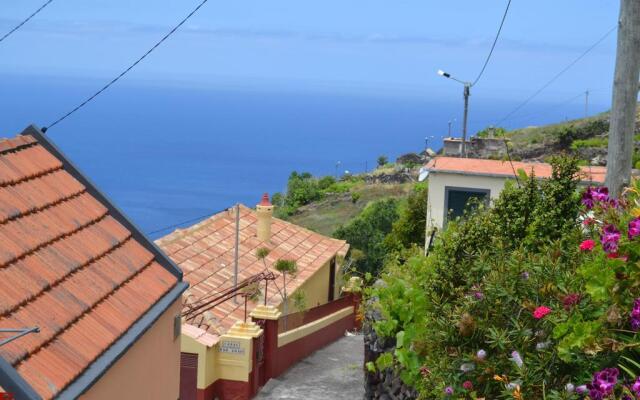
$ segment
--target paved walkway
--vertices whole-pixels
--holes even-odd
[[[261,390],[256,399],[261,400],[289,399],[302,400],[342,400],[363,399],[364,393],[362,364],[364,350],[362,335],[344,337],[299,362],[279,378],[270,380]]]

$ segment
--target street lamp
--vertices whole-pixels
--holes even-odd
[[[463,129],[463,135],[461,151],[463,157],[467,157],[466,150],[467,124],[468,114],[468,102],[470,94],[470,89],[473,83],[460,80],[452,76],[448,73],[442,70],[438,70],[437,73],[441,76],[455,81],[464,85],[464,93],[463,91],[464,99],[464,106]]]
[[[448,137],[451,138],[452,126],[452,124],[457,120],[454,118],[448,121]]]

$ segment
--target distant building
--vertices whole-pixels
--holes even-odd
[[[245,314],[244,301],[229,299],[203,312],[187,316],[183,326],[182,345],[181,400],[249,399],[265,381],[281,372],[268,372],[267,378],[256,371],[263,362],[265,349],[281,347],[292,341],[304,342],[306,336],[335,323],[340,318],[353,321],[353,307],[338,315],[334,313],[339,309],[329,310],[329,316],[312,326],[295,330],[284,336],[281,328],[273,339],[263,333],[264,327],[252,323],[242,324]],[[292,300],[296,292],[303,292],[307,308],[319,308],[336,300],[341,294],[342,276],[341,272],[342,262],[349,248],[347,242],[324,236],[288,222],[273,217],[273,208],[266,194],[255,210],[240,205],[239,231],[238,283],[265,271],[278,275],[277,280],[268,283],[267,300],[249,301],[247,311],[255,319],[257,314],[271,313],[278,329],[278,319],[283,311],[282,279],[272,266],[279,259],[293,260],[298,264],[297,276],[287,279],[288,313],[298,312]],[[180,229],[158,240],[157,244],[182,268],[191,286],[184,299],[184,311],[204,303],[220,293],[233,288],[236,212],[235,208],[230,208],[186,229]],[[270,251],[264,263],[255,255],[262,247]],[[257,353],[261,356],[252,360],[251,355]],[[332,334],[344,335],[344,329]],[[293,356],[296,350],[289,350],[288,355]],[[306,341],[312,346],[317,339]],[[300,349],[299,343],[291,349]],[[271,363],[279,361],[270,359]]]
[[[179,396],[180,324],[181,294],[186,288],[181,271],[161,252],[35,127],[30,127],[17,138],[0,140],[0,329],[38,328],[37,332],[28,333],[0,346],[0,392],[11,392],[17,400],[52,399],[158,399],[175,400]],[[0,339],[9,339],[13,333],[2,332]]]
[[[533,170],[535,176],[542,179],[551,177],[552,171],[551,165],[544,163],[513,162],[513,168],[511,163],[505,161],[469,158],[437,157],[428,162],[422,170],[422,176],[428,180],[427,238],[433,228],[441,228],[445,225],[448,218],[454,218],[462,215],[467,204],[472,197],[487,202],[498,197],[508,180],[514,179],[514,170],[522,170],[528,174]],[[581,167],[581,173],[585,184],[601,184],[605,182],[606,167]]]
[[[504,139],[489,137],[487,138],[473,137],[466,142],[466,149],[468,157],[474,157],[485,158],[493,155],[495,156],[503,154],[505,149]],[[442,155],[447,156],[458,157],[462,155],[462,138],[443,138],[443,142]]]

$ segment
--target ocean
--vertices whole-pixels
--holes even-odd
[[[150,84],[118,83],[77,113],[48,131],[47,135],[145,232],[156,238],[169,233],[172,229],[157,230],[227,208],[238,202],[251,206],[257,203],[264,192],[284,191],[289,174],[293,171],[307,171],[317,175],[349,172],[358,173],[374,168],[378,155],[386,155],[391,160],[404,153],[424,150],[426,136],[434,136],[428,146],[438,149],[447,133],[447,121],[461,113],[461,101],[395,94],[355,94],[268,89],[197,87]],[[44,127],[92,93],[104,81],[96,80],[17,79],[0,77],[0,136],[12,137],[31,123]],[[469,131],[476,132],[514,106],[517,102],[478,101],[475,105],[472,98]],[[582,109],[580,104],[558,110],[549,109],[549,104],[531,104],[526,113],[539,111],[538,124],[579,115]],[[454,131],[459,132],[461,123],[455,122]]]

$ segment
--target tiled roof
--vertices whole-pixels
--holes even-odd
[[[20,136],[0,141],[0,328],[21,328],[37,326],[41,332],[29,334],[0,347],[0,354],[39,395],[46,399],[56,396],[79,376],[177,283],[179,278],[159,263],[158,259],[111,213],[109,205],[97,199],[93,191],[70,173],[65,164],[32,136]]]
[[[428,162],[425,168],[433,172],[439,172],[463,174],[476,175],[501,176],[508,177],[513,176],[513,169],[518,170],[524,170],[528,175],[533,170],[537,178],[550,178],[552,173],[552,168],[550,164],[544,163],[520,162],[514,161],[513,166],[507,161],[469,158],[443,157],[436,157]],[[606,167],[590,166],[583,166],[581,169],[581,178],[586,181],[597,183],[604,183],[606,172]]]
[[[232,287],[234,262],[235,230],[235,210],[231,209],[215,215],[189,228],[176,231],[155,242],[183,269],[184,279],[190,283],[189,291],[196,301],[204,296]],[[255,210],[240,205],[239,282],[263,271],[265,266],[256,256],[256,251],[260,248],[268,248],[270,252],[266,259],[266,265],[270,266],[279,259],[289,259],[297,261],[298,272],[295,278],[287,280],[287,291],[290,295],[336,254],[344,256],[348,248],[347,242],[324,236],[288,222],[276,218],[272,219],[270,243],[261,242],[257,237],[257,218]],[[202,315],[188,322],[205,330],[211,334],[223,333],[244,316],[243,302],[230,300],[225,302],[210,311],[209,317]],[[281,297],[270,282],[268,293],[268,303],[277,306],[282,302]],[[248,308],[250,312],[256,304],[251,302]],[[282,279],[278,278],[276,284],[282,287]]]

